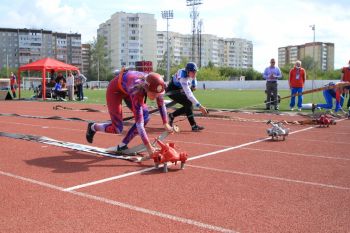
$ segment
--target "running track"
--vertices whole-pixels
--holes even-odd
[[[179,165],[170,167],[167,174],[153,168],[151,160],[140,164],[98,156],[83,152],[22,140],[0,137],[1,152],[0,161],[0,232],[350,232],[350,120],[342,120],[329,128],[318,128],[307,126],[288,126],[292,132],[285,141],[273,142],[268,139],[265,132],[268,126],[258,120],[297,120],[299,116],[279,116],[264,114],[226,113],[233,117],[241,117],[249,121],[198,118],[198,123],[206,127],[205,131],[198,133],[191,132],[186,121],[177,122],[183,132],[168,137],[166,141],[172,141],[183,150],[187,151],[190,157],[184,170],[179,170]],[[65,141],[86,144],[85,137],[86,122],[51,120],[0,116],[0,131],[4,132],[39,135]],[[21,115],[76,117],[88,120],[108,120],[108,114],[104,112],[88,112],[51,109],[58,104],[75,108],[89,107],[106,111],[104,106],[46,102],[0,101],[0,113],[16,113]],[[101,133],[95,136],[94,146],[103,147],[115,146],[121,139],[121,135],[109,135]],[[161,134],[160,116],[153,115],[147,130],[151,138]],[[136,138],[133,144],[141,142]]]

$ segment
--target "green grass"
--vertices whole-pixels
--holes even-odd
[[[231,109],[264,109],[265,107],[264,101],[266,96],[263,90],[230,90],[216,89],[214,90],[196,90],[194,93],[196,97],[202,104],[208,108]],[[83,94],[89,98],[82,103],[106,104],[105,95],[106,89],[95,90],[85,89]],[[303,103],[308,103],[315,102],[313,103],[325,102],[321,92],[314,94],[304,95]],[[289,103],[290,99],[288,98],[281,101],[280,108],[281,111],[289,110]],[[21,95],[23,99],[24,98],[29,98],[34,95],[32,91],[22,91]],[[279,93],[281,97],[290,95],[290,92],[287,90],[280,90]],[[150,101],[149,102],[150,105],[154,105],[154,102]]]

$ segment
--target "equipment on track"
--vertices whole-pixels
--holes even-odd
[[[272,140],[278,140],[281,136],[284,142],[285,139],[287,135],[288,136],[290,130],[289,129],[284,127],[282,122],[273,122],[274,121],[270,120],[265,124],[271,124],[273,128],[267,129],[267,134],[272,137]]]

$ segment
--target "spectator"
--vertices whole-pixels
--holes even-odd
[[[116,151],[121,151],[127,149],[127,146],[132,139],[138,134],[139,134],[150,156],[154,153],[155,149],[151,144],[147,135],[145,128],[150,119],[148,108],[145,102],[146,95],[150,100],[156,100],[165,130],[172,131],[172,127],[168,123],[165,104],[163,99],[165,84],[163,80],[159,74],[155,73],[146,74],[146,73],[135,71],[128,71],[124,72],[123,69],[120,74],[116,76],[109,84],[107,88],[106,99],[111,122],[99,124],[97,123],[89,123],[87,129],[86,138],[89,143],[92,143],[96,131],[100,131],[115,134],[121,134],[123,129],[122,104],[122,99],[126,103],[128,107],[133,113],[135,117],[135,122],[126,134],[121,143],[117,145]]]
[[[55,80],[56,83],[59,83],[62,78],[64,85],[66,82],[66,80],[61,72],[60,71],[57,75],[56,79]]]
[[[12,94],[13,98],[16,98],[17,81],[17,79],[14,73],[12,72],[11,71],[10,80],[10,87]]]
[[[350,82],[350,61],[349,59],[348,66],[343,67],[341,73],[341,77],[340,81],[345,82]],[[341,95],[345,98],[346,97],[344,96],[349,94],[350,86],[346,86],[345,88],[344,86],[344,93]],[[349,107],[350,109],[350,95],[347,103],[347,107],[350,111]]]
[[[74,77],[72,73],[73,72],[69,70],[68,73],[66,80],[67,80],[66,84],[68,91],[68,98],[70,101],[74,100]]]
[[[83,74],[82,75],[78,69],[76,76],[75,77],[75,83],[77,91],[77,98],[79,101],[83,101],[84,99],[83,87],[84,83],[88,80],[87,79]]]
[[[55,71],[53,70],[51,70],[50,75],[50,83],[54,83],[55,81]]]
[[[266,81],[266,92],[267,96],[266,103],[266,110],[270,110],[270,105],[274,105],[275,110],[279,110],[278,104],[278,100],[277,96],[278,96],[277,80],[282,78],[282,75],[280,70],[279,67],[275,66],[275,60],[273,57],[270,61],[270,66],[265,69],[263,75],[263,77]]]
[[[66,91],[63,87],[64,83],[63,84],[63,79],[60,79],[59,83],[56,83],[54,87],[54,91],[59,100],[65,100],[66,95]]]
[[[195,105],[203,114],[207,115],[207,109],[199,103],[199,102],[194,96],[192,91],[196,89],[196,78],[197,66],[194,62],[189,62],[184,69],[180,69],[172,78],[169,83],[168,90],[167,90],[169,98],[182,105],[182,107],[176,110],[172,113],[169,113],[169,123],[172,127],[173,122],[176,117],[181,115],[186,114],[188,120],[191,126],[192,130],[196,132],[204,129],[204,127],[197,124],[194,118],[193,111],[193,105]]]
[[[297,104],[298,108],[298,111],[301,111],[302,107],[303,96],[302,95],[304,85],[306,78],[306,72],[301,66],[301,61],[297,60],[295,64],[294,68],[291,69],[289,73],[289,85],[291,92],[290,110],[292,111],[294,110],[295,102],[295,97],[297,94],[298,98],[298,102]]]

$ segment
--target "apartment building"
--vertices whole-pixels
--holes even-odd
[[[156,20],[154,14],[116,12],[105,23],[100,24],[96,34],[99,36],[103,36],[106,41],[105,45],[108,52],[106,56],[111,62],[110,66],[111,70],[120,69],[122,66],[135,67],[135,62],[142,60],[152,61],[154,70],[157,65],[157,55],[156,50],[157,46],[156,29]]]
[[[253,68],[253,46],[252,42],[245,39],[237,38],[221,38],[214,35],[206,34],[201,35],[199,54],[195,61],[201,66],[207,66],[210,62],[216,66],[224,66],[238,68]],[[170,56],[172,64],[179,64],[183,58],[191,61],[192,53],[192,35],[188,34],[182,34],[174,32],[169,32],[169,46]],[[160,64],[164,64],[163,60],[166,59],[167,46],[166,41],[166,31],[157,31],[157,59]]]
[[[22,65],[47,57],[54,58],[63,62],[68,63],[81,68],[81,34],[73,34],[53,32],[48,30],[36,29],[24,29],[4,28],[0,28],[0,66],[5,68],[8,64],[9,67],[16,68]]]
[[[302,60],[306,57],[310,57],[313,58],[316,65],[316,69],[322,70],[323,71],[327,71],[334,70],[334,43],[314,42],[316,43],[310,42],[312,43],[308,43],[301,45],[296,45],[278,48],[278,62],[279,66],[282,66],[290,64],[294,64],[296,60]]]
[[[88,73],[91,63],[91,57],[90,53],[91,45],[89,44],[82,44],[81,55],[82,53],[82,67],[81,72],[86,75]]]

